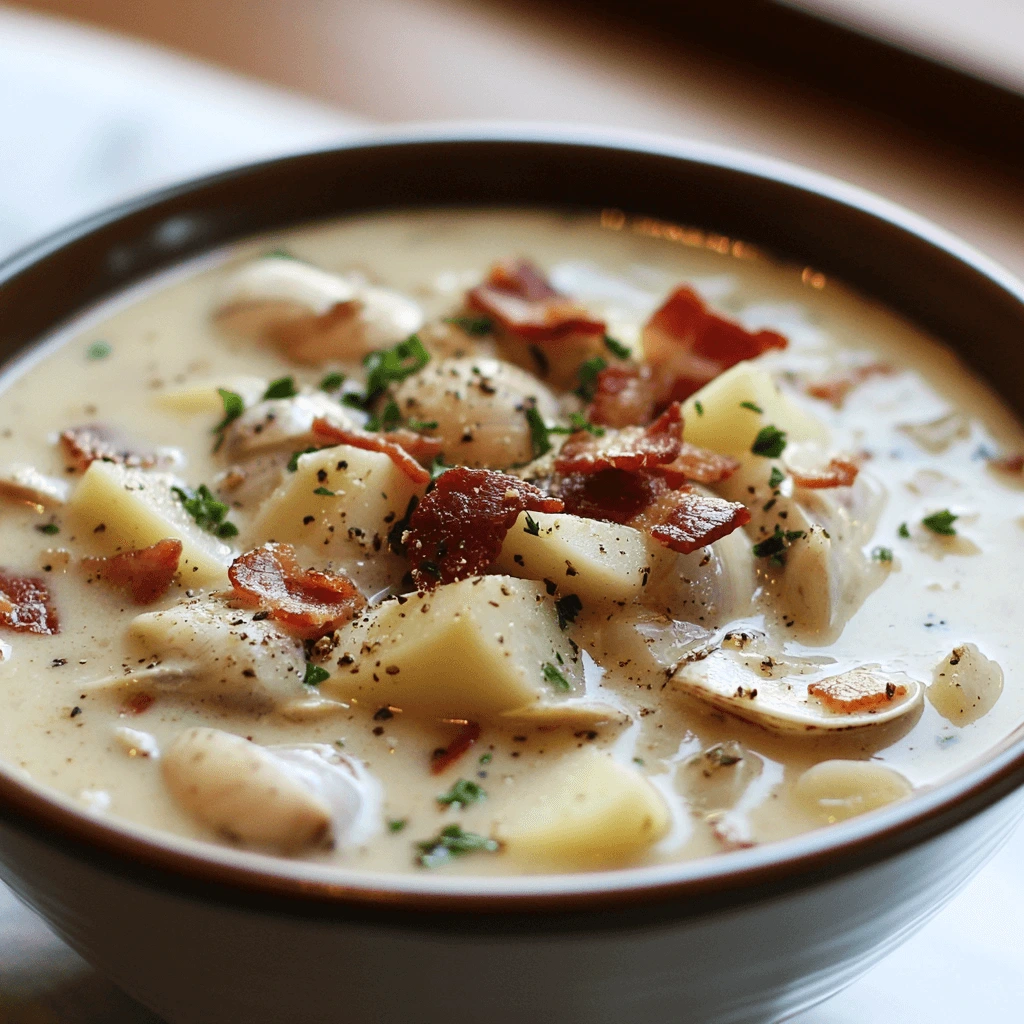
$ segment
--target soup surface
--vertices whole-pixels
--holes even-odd
[[[1024,637],[1007,620],[1024,570],[1020,425],[944,347],[810,268],[779,266],[744,244],[610,211],[589,215],[484,210],[403,212],[340,221],[245,243],[157,281],[90,315],[6,371],[0,413],[0,755],[32,779],[101,814],[189,837],[370,870],[511,873],[588,870],[702,857],[805,832],[900,799],[967,767],[1024,721]]]

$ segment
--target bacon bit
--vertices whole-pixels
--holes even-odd
[[[65,430],[59,438],[68,461],[78,470],[84,472],[93,461],[113,462],[134,468],[153,468],[159,461],[157,453],[136,451],[133,441],[119,431],[99,424],[92,424]]]
[[[907,688],[903,683],[896,684],[877,673],[861,667],[842,674],[811,683],[808,688],[808,692],[819,699],[831,712],[848,713],[876,710],[907,694]]]
[[[833,457],[823,469],[817,471],[803,472],[792,469],[791,473],[795,486],[809,489],[822,489],[851,486],[855,481],[859,471],[858,466],[849,461]]]
[[[678,457],[670,463],[656,467],[654,471],[660,475],[664,476],[671,487],[678,487],[689,481],[704,484],[714,484],[726,480],[741,466],[737,460],[688,443],[683,441]]]
[[[887,364],[881,363],[873,363],[861,367],[857,367],[818,381],[808,383],[805,387],[806,394],[831,403],[837,408],[841,408],[850,391],[873,376],[892,374],[893,368]]]
[[[375,451],[388,455],[396,466],[411,480],[418,485],[425,485],[431,480],[430,472],[420,465],[416,458],[432,458],[441,452],[441,442],[404,429],[385,433],[376,433],[355,429],[340,428],[321,417],[313,422],[313,433],[317,440],[332,445],[344,444],[364,450]]]
[[[507,533],[522,512],[559,512],[564,508],[562,500],[550,497],[533,485],[511,475],[488,470],[457,467],[446,471],[437,479],[435,487],[424,496],[410,518],[405,540],[407,554],[412,564],[412,576],[417,586],[426,589],[483,573],[498,556]]]
[[[466,722],[446,748],[434,752],[431,761],[431,772],[436,775],[442,773],[460,759],[475,744],[481,733],[481,726],[474,722]]]
[[[555,469],[559,474],[596,473],[610,468],[633,472],[672,463],[679,455],[682,448],[682,417],[680,404],[676,401],[655,421],[646,427],[628,427],[596,437],[583,430],[570,436],[556,458]]]
[[[234,589],[229,596],[241,603],[268,611],[269,617],[287,627],[297,636],[304,639],[317,639],[332,632],[349,620],[365,606],[365,599],[345,574],[300,568],[292,545],[272,542],[237,557],[227,572]]]
[[[43,580],[33,577],[9,575],[0,570],[0,627],[5,627],[17,632],[25,632],[43,635],[54,635],[59,633],[59,620],[51,601],[51,597]]]
[[[750,512],[744,505],[697,493],[673,489],[630,525],[646,529],[655,540],[674,551],[685,554],[689,554],[729,534],[750,521]]]
[[[1011,474],[1019,474],[1024,473],[1024,453],[1019,453],[1014,455],[988,459],[988,463],[990,467],[1000,472]]]
[[[574,334],[604,334],[605,326],[603,321],[596,320],[569,298],[558,293],[550,284],[541,271],[526,260],[495,264],[485,282],[467,292],[467,306],[491,317],[508,333],[532,341],[552,341]]]
[[[182,549],[182,541],[168,538],[144,549],[132,550],[109,557],[82,558],[82,566],[89,572],[112,585],[129,593],[136,604],[143,605],[153,603],[167,592],[177,572]]]
[[[656,399],[651,370],[646,364],[634,365],[615,365],[607,367],[598,374],[595,395],[587,413],[590,423],[616,428],[647,425],[654,417]]]
[[[129,714],[140,715],[144,713],[154,704],[156,699],[153,695],[143,692],[139,692],[134,694],[130,697],[122,704],[120,713],[123,715]]]
[[[750,332],[737,323],[711,311],[695,292],[684,286],[675,290],[645,325],[643,339],[645,356],[655,371],[655,378],[665,382],[663,401],[683,400],[739,361],[754,358],[772,349],[785,349],[788,343],[784,336],[769,330]]]
[[[669,483],[661,476],[643,472],[631,473],[616,469],[608,469],[596,473],[567,475],[558,481],[557,491],[568,513],[585,518],[618,523],[626,523],[640,515],[670,489]]]

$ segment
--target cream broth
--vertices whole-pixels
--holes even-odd
[[[501,211],[428,211],[359,217],[244,243],[149,284],[86,317],[8,370],[0,403],[0,467],[27,466],[70,487],[69,502],[10,490],[0,505],[0,571],[43,579],[61,624],[56,636],[0,628],[0,756],[32,778],[99,814],[173,833],[379,871],[444,870],[480,874],[583,869],[690,859],[801,833],[942,781],[982,756],[1024,721],[1024,637],[1007,622],[1024,570],[1022,475],[994,468],[990,457],[1024,451],[1020,424],[950,352],[896,316],[810,269],[779,266],[744,245],[625,217]],[[278,456],[328,444],[283,441],[260,463],[244,415],[214,435],[225,414],[215,388],[235,393],[251,411],[271,382],[291,376],[296,389],[365,427],[365,414],[319,386],[329,372],[345,373],[349,391],[366,386],[359,356],[318,358],[318,340],[267,341],[260,287],[290,323],[325,314],[324,298],[291,292],[290,308],[265,280],[238,284],[238,275],[277,248],[343,282],[320,284],[333,306],[383,311],[359,336],[369,352],[418,330],[431,360],[418,373],[390,383],[371,411],[397,395],[403,420],[431,437],[447,429],[418,405],[437,367],[468,359],[466,391],[441,393],[442,418],[475,387],[472,363],[509,357],[463,300],[498,261],[525,256],[635,358],[644,352],[644,326],[674,288],[687,284],[718,314],[789,340],[700,390],[683,401],[684,438],[739,461],[731,478],[695,489],[751,508],[752,523],[688,555],[654,545],[640,527],[620,527],[614,543],[641,544],[642,584],[617,597],[634,563],[580,576],[591,589],[559,629],[550,588],[516,544],[547,543],[557,512],[521,512],[477,593],[494,584],[516,659],[537,642],[535,715],[508,716],[499,694],[498,633],[485,622],[476,648],[455,626],[471,616],[440,596],[472,582],[410,585],[405,556],[388,552],[387,534],[408,506],[400,472],[378,545],[336,538],[323,503],[341,502],[345,446],[299,456],[292,472]],[[236,601],[224,629],[283,634],[281,658],[318,668],[310,685],[288,678],[288,706],[204,687],[202,667],[165,676],[156,630],[141,647],[128,635],[137,616],[225,600],[231,559],[268,541],[296,543],[299,564],[350,576],[370,604],[328,642],[302,649],[280,622]],[[183,489],[209,485],[240,532],[217,539],[195,528],[199,548],[186,547],[171,588],[146,607],[80,561],[152,543],[125,544],[80,494],[84,478],[121,470],[115,460],[72,472],[59,433],[88,423],[115,427],[164,461],[131,473],[172,475]],[[554,452],[523,468],[515,458],[499,469],[550,488],[550,462],[588,406],[559,383],[555,349],[547,385],[533,383],[545,366],[492,367],[485,395],[509,387],[508,431],[493,443],[510,449],[524,437],[513,398],[525,386],[549,428]],[[715,402],[734,402],[722,379],[741,388],[776,382],[785,416],[746,398],[743,414],[787,434],[786,451],[762,456],[718,441]],[[377,671],[360,645],[377,635],[382,598],[405,592],[403,623],[421,608],[443,650],[409,655],[392,677]],[[806,694],[806,687],[864,667],[891,687],[858,728],[839,728],[855,711]],[[274,838],[235,819],[259,817],[260,791],[242,792],[262,770],[273,801],[287,778],[307,803]],[[317,474],[321,482],[308,543],[285,535],[286,487]],[[843,454],[859,469],[854,485],[793,491],[804,458],[820,466]],[[810,562],[810,538],[775,533],[773,499],[803,515],[828,558]],[[872,364],[838,405],[806,389]],[[491,461],[480,436],[447,443],[444,463]],[[481,727],[472,745],[441,772],[431,756],[468,737],[463,720]],[[474,657],[480,678],[459,697],[444,673]],[[203,726],[252,741],[238,752],[203,733],[182,748],[181,736]],[[418,696],[394,688],[433,658],[439,667]],[[813,602],[831,587],[832,617],[815,628]],[[449,827],[455,841],[420,847]],[[314,744],[304,755],[260,751]],[[212,768],[212,778],[192,776],[197,759]],[[716,672],[739,682],[741,702]],[[556,598],[576,592],[560,578]]]

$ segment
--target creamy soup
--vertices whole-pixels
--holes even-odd
[[[353,218],[245,243],[154,282],[84,318],[6,371],[0,414],[0,753],[9,764],[94,813],[189,837],[368,870],[510,873],[583,870],[699,858],[802,833],[909,797],[973,763],[1024,720],[1024,636],[1006,618],[1024,570],[1020,425],[942,345],[812,269],[778,265],[744,244],[614,212],[586,215],[486,210],[409,212]]]

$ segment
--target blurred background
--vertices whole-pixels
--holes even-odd
[[[40,235],[129,195],[229,164],[336,142],[384,124],[459,119],[545,120],[671,133],[791,160],[868,188],[941,223],[1024,277],[1024,0],[716,0],[713,4],[668,0],[212,0],[0,0],[0,258]],[[951,1024],[969,1020],[1018,1021],[1024,990],[1024,959],[1014,923],[1024,916],[1022,833],[938,919],[846,993],[799,1019],[799,1024]],[[0,1024],[154,1024],[153,1018],[111,988],[0,888]]]

